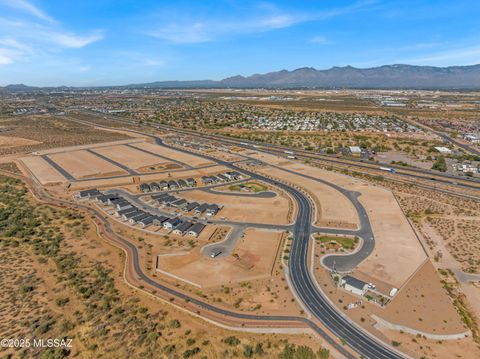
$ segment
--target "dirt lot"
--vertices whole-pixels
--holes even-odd
[[[147,142],[139,143],[134,146],[135,147],[140,148],[175,160],[189,165],[193,167],[199,167],[205,165],[212,164],[212,162],[196,156],[166,148],[158,146],[154,144]]]
[[[400,288],[423,262],[427,258],[420,243],[417,239],[414,232],[402,212],[392,193],[388,190],[372,186],[366,186],[357,189],[363,193],[359,200],[367,210],[376,240],[375,248],[372,254],[363,262],[359,265],[358,270],[369,274],[373,277],[388,283],[397,288]]]
[[[197,190],[181,193],[178,196],[186,199],[191,202],[196,201],[200,203],[204,202],[216,204],[223,207],[216,217],[224,217],[228,220],[255,223],[286,224],[290,223],[291,219],[289,217],[291,201],[286,195],[280,195],[273,198],[263,198],[244,196],[235,196],[217,193],[211,193]]]
[[[376,246],[372,255],[359,265],[358,270],[368,274],[372,277],[398,288],[412,275],[425,259],[426,255],[396,200],[392,193],[388,190],[344,175],[303,164],[299,162],[287,161],[276,156],[262,154],[263,160],[279,164],[288,169],[326,180],[353,191],[359,191],[362,195],[358,198],[364,206],[368,213],[376,240]],[[324,202],[335,214],[336,218],[346,218],[347,213],[350,223],[357,217],[352,204],[336,191],[332,191],[330,197],[322,194],[318,199],[321,206]],[[314,182],[288,173],[284,174],[281,170],[265,168],[261,168],[260,171],[271,174],[275,173],[283,178],[307,188],[308,182]],[[343,205],[338,205],[341,200]]]
[[[4,148],[21,146],[25,146],[39,144],[40,142],[33,140],[28,139],[19,137],[0,136],[0,148]]]
[[[96,152],[124,165],[132,169],[137,169],[146,166],[150,166],[166,162],[165,160],[155,156],[134,149],[130,147],[124,146],[113,146],[111,147],[106,147],[95,149],[95,153]]]
[[[0,119],[1,125],[13,129],[5,133],[3,137],[26,140],[30,142],[17,143],[14,147],[10,146],[6,147],[0,146],[0,155],[20,153],[27,153],[51,148],[76,145],[88,144],[126,139],[131,138],[124,134],[111,132],[72,122],[61,118],[46,115],[42,116],[25,116]]]
[[[305,189],[312,197],[315,201],[317,209],[317,219],[315,224],[319,226],[349,228],[358,228],[358,217],[354,207],[349,200],[334,189],[328,186],[318,182],[274,168],[268,167],[260,168],[261,173],[276,177],[298,185]]]
[[[74,177],[78,179],[91,177],[110,176],[126,174],[127,172],[109,162],[104,160],[93,154],[83,150],[77,151],[60,153],[49,155],[49,157]]]
[[[468,330],[461,321],[445,290],[442,287],[438,274],[430,261],[427,261],[419,270],[416,274],[395,297],[393,301],[383,310],[375,312],[384,319],[392,323],[403,325],[414,328],[418,330],[433,334],[452,334],[464,332]]]
[[[226,285],[242,281],[247,281],[266,278],[270,276],[277,253],[277,248],[280,242],[281,232],[264,231],[253,229],[249,229],[245,232],[245,236],[239,241],[233,254],[225,259],[213,259],[203,256],[198,248],[187,254],[174,256],[163,256],[159,257],[159,268],[204,287],[208,287]]]
[[[42,157],[38,156],[27,156],[29,157],[24,157],[19,161],[22,163],[30,170],[42,185],[47,185],[55,183],[66,183],[67,181],[65,177],[64,177],[46,162]]]
[[[211,175],[227,171],[227,168],[222,166],[214,166],[203,169],[196,169],[181,171],[158,173],[160,174],[144,174],[136,176],[129,176],[120,178],[108,179],[93,179],[88,181],[73,183],[71,189],[73,190],[77,190],[81,188],[96,187],[108,187],[121,186],[133,192],[138,192],[138,185],[133,183],[133,178],[138,178],[142,182],[160,181],[162,180],[179,179],[192,177],[197,179],[205,175]]]
[[[383,308],[364,299],[360,306],[349,310],[345,309],[347,304],[358,302],[360,298],[336,286],[328,273],[318,262],[318,257],[316,257],[315,274],[317,279],[334,304],[358,324],[386,342],[391,344],[394,340],[400,344],[399,349],[416,358],[420,358],[428,353],[426,357],[448,359],[452,358],[451,353],[456,353],[462,358],[471,358],[470,354],[475,353],[473,357],[477,357],[479,350],[470,336],[466,338],[440,341],[409,334],[403,332],[373,327],[377,323],[370,315],[375,315],[393,324],[401,325],[411,329],[437,335],[459,334],[468,331],[465,327],[446,292],[443,288],[438,275],[430,262],[426,263],[398,294],[392,302]],[[433,352],[437,356],[432,356]]]
[[[129,144],[134,144],[138,142],[142,142],[144,139],[130,138],[128,139],[115,141],[103,142],[92,144],[85,144],[73,146],[59,147],[55,148],[51,148],[44,150],[38,151],[38,154],[42,155],[49,154],[68,152],[76,151],[78,150],[93,149],[105,147],[109,147],[118,145]]]

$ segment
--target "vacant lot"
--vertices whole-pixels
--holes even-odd
[[[135,149],[127,146],[114,146],[110,147],[104,147],[93,150],[96,152],[128,167],[132,169],[137,169],[141,167],[150,166],[160,163],[165,163],[165,160],[155,156]]]
[[[181,193],[179,196],[184,198],[191,202],[196,201],[200,203],[204,202],[211,203],[215,203],[220,206],[223,206],[222,210],[217,214],[217,217],[224,217],[228,220],[256,223],[287,224],[292,220],[288,217],[291,212],[291,200],[284,194],[271,198],[264,198],[244,196],[236,196],[218,193],[213,193],[197,190]]]
[[[159,268],[173,274],[204,287],[213,287],[223,285],[229,285],[236,282],[267,278],[271,275],[271,271],[273,266],[281,236],[280,232],[263,231],[254,229],[249,229],[245,232],[245,236],[239,240],[234,252],[231,256],[221,259],[212,259],[200,253],[200,247],[187,254],[172,256],[163,256],[159,257]]]
[[[255,193],[264,191],[268,190],[266,186],[257,182],[246,182],[248,183],[243,183],[229,186],[228,189],[231,191],[236,191],[255,192]]]
[[[367,210],[373,230],[375,238],[375,248],[372,254],[363,262],[359,265],[358,269],[381,281],[386,282],[397,288],[401,287],[423,262],[427,257],[421,245],[398,204],[393,195],[390,191],[378,187],[370,186],[364,186],[366,187],[357,189],[363,193],[360,197],[360,201]]]
[[[127,172],[109,162],[104,160],[93,154],[87,151],[82,150],[80,151],[76,151],[52,154],[48,156],[74,177],[78,179],[90,177],[107,176],[126,174]]]
[[[67,182],[66,178],[62,175],[40,156],[29,156],[21,158],[20,162],[24,164],[31,172],[42,185],[47,185],[49,184]]]
[[[309,166],[300,162],[288,161],[276,156],[262,154],[257,156],[262,159],[302,174],[328,181],[349,190],[361,193],[359,200],[367,211],[372,226],[376,241],[375,250],[366,260],[359,265],[358,269],[382,282],[386,282],[395,287],[400,287],[415,271],[427,257],[395,198],[390,191],[344,175]],[[315,196],[320,206],[320,221],[326,214],[331,222],[349,219],[348,223],[358,223],[358,219],[355,209],[349,200],[331,187],[315,181],[279,169],[266,167],[259,170],[263,173],[269,174],[296,184],[306,189]]]
[[[340,179],[347,184],[348,178],[341,175],[318,170],[312,167],[287,161],[275,156],[263,155],[262,153],[259,158],[291,170],[297,171],[299,174],[290,173],[277,168],[266,167],[258,169],[262,174],[269,175],[283,180],[289,183],[295,184],[305,189],[314,200],[317,208],[317,215],[316,224],[322,226],[352,228],[358,227],[359,222],[355,208],[349,200],[339,192],[333,188],[320,182],[301,176],[303,174],[321,179],[326,179],[338,184]]]
[[[159,146],[148,142],[140,143],[134,145],[134,147],[140,148],[157,154],[164,157],[169,158],[184,163],[193,167],[199,167],[205,165],[212,164],[212,162],[199,157],[178,151]]]
[[[32,116],[7,118],[0,119],[1,125],[13,129],[5,133],[2,137],[13,139],[14,146],[9,145],[8,141],[6,146],[0,146],[0,155],[4,155],[18,153],[26,153],[50,148],[95,143],[125,139],[130,138],[124,134],[105,131],[59,118],[47,116]]]

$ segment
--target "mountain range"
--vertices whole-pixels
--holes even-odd
[[[370,68],[356,68],[351,66],[335,67],[325,70],[320,70],[310,67],[301,68],[290,71],[284,70],[262,74],[255,74],[247,77],[239,75],[231,77],[218,81],[208,80],[186,81],[159,81],[147,83],[132,84],[123,86],[106,86],[100,88],[142,88],[146,89],[169,88],[332,88],[399,89],[480,89],[480,65],[441,67],[396,64]],[[27,86],[21,84],[0,87],[4,91],[31,91],[40,88]],[[76,89],[62,86],[58,88],[41,88],[42,89]]]

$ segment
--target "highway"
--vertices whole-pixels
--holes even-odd
[[[285,155],[284,151],[293,151],[296,156],[308,159],[319,160],[335,164],[348,165],[354,167],[363,169],[376,170],[381,174],[386,172],[379,170],[379,166],[396,168],[396,174],[407,178],[418,179],[437,182],[468,189],[480,190],[480,180],[476,179],[465,179],[461,177],[447,174],[436,171],[417,168],[400,166],[378,162],[374,162],[351,158],[347,159],[341,158],[331,155],[320,154],[314,152],[266,143],[262,143],[217,135],[203,134],[200,136],[204,139],[209,139],[260,152],[279,154]],[[185,129],[181,129],[169,126],[162,125],[156,127],[169,131],[195,136],[193,131]],[[247,145],[241,144],[246,143]]]
[[[374,162],[351,158],[347,159],[341,158],[331,155],[320,154],[315,152],[266,143],[246,140],[238,138],[196,132],[192,130],[157,124],[150,126],[158,129],[198,137],[236,146],[256,151],[276,154],[280,153],[284,154],[284,150],[294,151],[295,155],[310,159],[319,160],[338,165],[346,165],[361,169],[375,170],[380,174],[385,174],[385,171],[378,170],[380,166],[392,167],[397,170],[396,174],[401,176],[410,183],[418,185],[418,180],[424,180],[427,182],[420,186],[426,189],[438,190],[436,182],[448,185],[452,188],[457,187],[467,189],[480,190],[480,180],[476,179],[465,179],[461,177],[447,174],[436,171],[417,168],[400,166],[378,162]],[[139,124],[135,121],[110,116],[109,119],[131,125],[138,126]],[[480,199],[480,197],[458,194],[461,197],[475,200]],[[98,114],[86,111],[80,112],[95,117],[99,117]],[[82,120],[69,117],[64,117],[73,121],[82,122]],[[83,123],[92,125],[93,124],[83,120]],[[448,192],[452,194],[457,194],[453,191]],[[389,176],[389,180],[396,180]],[[241,145],[245,143],[248,145]]]
[[[203,154],[165,144],[160,137],[144,134],[153,137],[157,145],[201,157],[237,171],[247,174],[251,177],[278,187],[289,193],[296,202],[298,210],[293,232],[294,237],[291,248],[288,262],[290,279],[299,298],[311,313],[334,334],[358,353],[368,358],[403,358],[398,352],[386,344],[373,337],[347,318],[334,306],[316,286],[315,279],[311,277],[308,266],[308,248],[310,239],[312,215],[311,204],[306,196],[297,189],[285,184],[239,167],[232,163]],[[143,278],[137,255],[134,259],[134,265],[137,275],[152,285],[161,285],[147,277]],[[374,240],[372,236],[371,245],[374,246]],[[325,334],[322,330],[319,334],[323,336]],[[128,246],[134,246],[128,242]],[[97,125],[97,127],[107,127]]]
[[[351,321],[345,318],[325,297],[317,288],[310,274],[307,261],[309,241],[310,241],[312,216],[311,205],[307,197],[295,188],[239,167],[233,164],[205,155],[192,152],[165,144],[159,137],[154,138],[158,145],[199,156],[209,160],[215,161],[222,165],[247,174],[252,178],[260,180],[278,187],[290,194],[297,203],[298,210],[293,232],[293,238],[288,263],[290,276],[296,292],[308,310],[339,338],[343,340],[357,352],[369,358],[402,358],[398,354],[366,333]],[[329,184],[338,188],[351,199],[355,200],[354,205],[360,212],[362,224],[369,226],[363,230],[371,233],[370,224],[365,210],[357,200],[357,194],[353,193],[335,185]],[[370,253],[374,246],[373,236],[366,239],[364,243]]]

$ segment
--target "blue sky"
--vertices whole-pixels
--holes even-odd
[[[441,66],[480,64],[480,0],[409,0],[395,1],[369,0],[347,1],[251,1],[247,0],[201,1],[84,0],[80,1],[50,0],[0,0],[0,84],[21,83],[32,85],[112,85],[167,80],[218,79],[238,74],[246,75],[302,67],[314,67],[320,69],[348,65],[366,67],[398,63]]]

